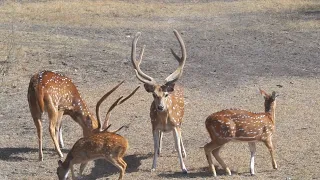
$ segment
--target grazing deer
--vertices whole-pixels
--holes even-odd
[[[62,131],[61,124],[63,115],[68,115],[82,127],[84,136],[88,136],[92,130],[101,128],[99,117],[99,107],[103,100],[98,102],[96,110],[97,116],[97,120],[88,109],[86,104],[80,95],[76,87],[69,78],[60,74],[49,71],[41,71],[33,76],[30,81],[28,91],[28,101],[31,114],[37,129],[39,148],[39,161],[43,161],[42,140],[42,123],[41,119],[44,112],[48,112],[49,124],[49,129],[51,137],[54,143],[55,148],[59,156],[63,157],[60,147],[64,146],[62,135]],[[104,99],[120,86],[123,82],[121,83],[105,95],[104,94]],[[92,123],[89,127],[87,121]]]
[[[82,175],[84,169],[88,162],[92,160],[99,159],[105,159],[111,163],[115,166],[121,171],[120,174],[119,179],[123,178],[127,165],[123,158],[128,147],[128,143],[127,139],[115,133],[124,127],[124,126],[112,132],[109,132],[108,129],[110,125],[106,126],[102,126],[102,130],[98,129],[89,136],[81,138],[74,144],[72,148],[69,152],[64,162],[59,159],[58,164],[57,173],[59,180],[66,180],[71,168],[72,179],[75,179],[73,164],[80,164],[80,170],[79,174]],[[109,109],[107,113],[106,119],[104,125],[107,125],[110,117],[111,110],[118,105],[122,103],[128,99],[136,92],[139,87],[137,87],[128,97],[122,100],[122,96],[115,101]],[[92,124],[90,119],[88,122],[89,126]]]
[[[137,33],[132,43],[132,52],[131,56],[133,65],[135,70],[136,76],[140,81],[144,83],[145,90],[150,93],[152,93],[154,99],[151,105],[150,112],[150,116],[151,120],[154,143],[154,155],[152,167],[153,172],[156,168],[157,158],[161,151],[162,141],[162,136],[163,132],[169,132],[173,131],[173,134],[175,142],[175,146],[178,152],[180,164],[183,173],[187,173],[187,170],[183,161],[183,157],[187,156],[186,154],[181,135],[181,126],[184,113],[184,104],[183,87],[174,84],[181,77],[185,63],[186,59],[186,49],[183,41],[181,37],[178,32],[174,29],[174,33],[179,42],[181,48],[182,56],[181,58],[179,57],[171,50],[175,58],[178,60],[179,64],[178,68],[169,76],[165,79],[166,83],[164,84],[159,84],[151,77],[142,72],[140,68],[140,65],[144,51],[145,45],[141,48],[140,56],[138,60],[136,58],[136,47],[138,39],[142,33],[139,32]]]
[[[265,113],[254,113],[247,111],[243,110],[229,109],[218,112],[212,114],[207,118],[205,122],[207,130],[210,135],[212,141],[206,144],[204,148],[205,152],[209,165],[209,167],[213,173],[214,176],[216,176],[216,172],[212,160],[211,152],[215,158],[223,168],[224,168],[228,175],[231,175],[231,171],[220,157],[219,154],[220,149],[227,143],[231,141],[237,141],[248,142],[251,154],[250,169],[251,175],[255,175],[254,168],[254,160],[256,149],[256,142],[260,141],[264,143],[267,147],[271,155],[273,168],[277,170],[277,165],[274,156],[274,148],[272,142],[272,136],[274,132],[275,126],[275,117],[276,97],[276,93],[272,91],[272,95],[267,94],[266,92],[260,89],[260,93],[264,96],[265,100]]]

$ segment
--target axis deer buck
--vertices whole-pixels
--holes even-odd
[[[49,71],[41,71],[33,76],[30,81],[28,91],[28,102],[32,117],[37,130],[39,149],[39,160],[43,162],[42,139],[42,115],[46,112],[48,113],[49,123],[49,129],[51,137],[54,143],[55,148],[59,156],[64,157],[59,147],[63,148],[64,145],[62,135],[62,115],[68,115],[82,127],[84,136],[90,135],[93,129],[101,129],[101,124],[99,118],[99,107],[103,100],[121,85],[125,81],[123,81],[110,91],[104,95],[98,103],[96,107],[97,120],[88,109],[86,104],[80,95],[76,87],[72,82],[71,79],[63,75]],[[92,123],[89,127],[87,121]]]
[[[104,125],[101,129],[96,129],[90,136],[81,138],[74,144],[72,148],[69,152],[64,162],[59,159],[58,164],[57,173],[59,180],[66,180],[71,168],[72,179],[75,179],[73,164],[81,164],[79,173],[80,177],[89,161],[97,159],[105,159],[111,163],[119,169],[120,173],[119,180],[123,178],[127,165],[123,158],[125,154],[128,147],[128,143],[127,139],[115,133],[117,132],[125,126],[123,126],[113,132],[109,132],[108,129],[111,125],[108,125],[108,123],[112,109],[113,109],[118,105],[122,103],[128,99],[136,92],[139,87],[139,85],[129,96],[122,100],[123,96],[119,98],[112,104],[107,113]],[[89,127],[92,124],[90,119],[87,123],[88,123]]]
[[[264,104],[265,108],[265,112],[259,113],[253,113],[245,110],[229,109],[218,112],[212,114],[207,118],[205,122],[206,128],[210,136],[212,141],[206,144],[204,148],[205,152],[209,165],[210,170],[212,171],[214,176],[216,176],[216,172],[213,164],[212,157],[211,153],[219,163],[225,170],[228,175],[231,175],[231,171],[220,157],[219,154],[220,149],[227,143],[231,141],[235,141],[248,142],[251,154],[250,165],[250,171],[251,175],[255,175],[254,166],[254,161],[256,149],[256,142],[263,142],[267,147],[271,155],[273,168],[277,170],[277,165],[274,156],[274,147],[272,143],[272,136],[274,132],[275,128],[275,118],[276,96],[277,98],[275,91],[270,95],[265,92],[266,91],[260,89],[260,93],[264,96],[265,100]]]
[[[154,144],[154,154],[152,167],[152,171],[156,170],[157,156],[161,153],[162,139],[163,132],[169,132],[173,131],[173,134],[175,142],[175,146],[178,152],[179,160],[181,168],[183,173],[188,173],[183,160],[183,157],[186,157],[186,154],[181,135],[181,126],[184,113],[184,104],[183,87],[174,84],[181,77],[185,63],[186,59],[186,50],[185,45],[178,31],[174,30],[174,33],[180,45],[182,54],[181,58],[176,55],[171,48],[171,51],[175,58],[178,60],[179,64],[178,68],[170,75],[165,79],[165,84],[159,84],[151,77],[142,72],[140,68],[140,65],[144,51],[145,45],[142,47],[138,61],[136,58],[136,47],[138,39],[142,33],[139,32],[137,33],[132,43],[132,50],[131,59],[135,70],[136,76],[140,81],[144,83],[144,87],[147,92],[152,93],[154,99],[151,104],[150,113],[152,128]]]

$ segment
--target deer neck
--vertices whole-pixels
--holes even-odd
[[[270,117],[273,124],[275,124],[275,107],[274,106],[270,106],[272,107],[267,111],[266,112]]]
[[[67,155],[67,156],[64,162],[62,162],[62,165],[65,170],[69,170],[70,168],[70,166],[69,166],[72,159],[73,159],[72,152],[71,150]]]
[[[88,108],[85,102],[80,98],[81,99],[76,99],[73,104],[73,109],[70,113],[71,116],[79,123],[85,125],[83,126],[88,126],[85,121],[88,119],[86,118],[90,118],[91,122],[92,122],[91,127],[87,127],[90,129],[93,129],[100,128],[99,124],[100,124],[97,120],[92,114]]]

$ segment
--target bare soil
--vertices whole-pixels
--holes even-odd
[[[183,175],[180,170],[177,154],[174,150],[172,133],[165,134],[163,152],[158,161],[158,169],[154,172],[150,172],[153,153],[153,143],[149,118],[149,107],[153,97],[142,88],[130,100],[114,110],[110,121],[114,129],[126,124],[130,124],[129,129],[118,132],[129,140],[130,147],[124,160],[129,164],[124,179],[212,179],[202,147],[210,140],[203,123],[209,114],[227,108],[239,108],[257,112],[263,111],[263,99],[258,92],[259,86],[268,92],[275,91],[279,94],[276,112],[276,132],[273,138],[276,149],[276,159],[279,166],[279,170],[273,170],[269,153],[266,147],[259,143],[257,147],[256,164],[256,176],[251,177],[249,171],[249,152],[247,143],[229,143],[222,149],[221,155],[233,172],[233,176],[227,176],[216,161],[219,179],[320,179],[320,110],[320,4],[318,0],[303,1],[298,0],[235,1],[231,0],[211,1],[197,0],[135,1],[92,1],[20,0],[15,2],[7,1],[0,1],[0,179],[57,179],[56,172],[58,158],[48,131],[48,119],[44,116],[44,162],[38,162],[38,148],[36,130],[29,111],[27,99],[27,89],[30,77],[41,70],[50,70],[62,73],[72,78],[91,110],[94,111],[95,103],[105,92],[122,80],[127,81],[103,106],[103,113],[119,95],[125,95],[138,85],[142,85],[136,78],[130,61],[131,43],[136,31],[142,33],[138,46],[147,45],[141,68],[147,73],[161,82],[178,66],[170,52],[170,47],[179,53],[180,48],[172,30],[177,29],[181,34],[186,44],[188,56],[183,75],[179,81],[185,88],[185,115],[182,129],[187,155],[185,163],[189,171],[188,175]],[[117,169],[103,159],[89,162],[82,179],[117,179],[119,174]],[[70,117],[64,116],[63,135],[66,147],[62,150],[65,156],[76,140],[81,137],[81,129]],[[75,166],[78,173],[79,166]]]

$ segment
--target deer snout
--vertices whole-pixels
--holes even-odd
[[[157,109],[160,111],[163,111],[164,110],[164,106],[162,105],[158,105]]]

